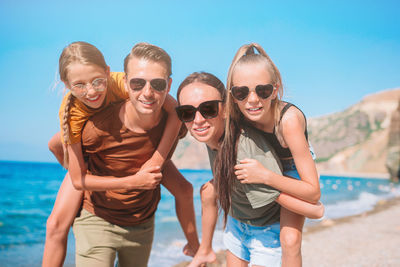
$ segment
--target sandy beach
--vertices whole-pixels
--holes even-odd
[[[338,266],[343,267],[350,266],[354,267],[395,266],[400,266],[400,198],[382,201],[377,204],[374,210],[359,215],[333,220],[326,220],[315,226],[304,228],[303,244],[302,248],[303,258],[303,266],[308,267]],[[220,252],[217,260],[218,263],[208,265],[209,267],[226,266],[224,260],[224,253]],[[186,266],[188,263],[182,263],[175,266]]]

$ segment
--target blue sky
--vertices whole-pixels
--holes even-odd
[[[135,43],[143,41],[155,44],[165,49],[173,59],[173,77],[172,95],[175,96],[177,87],[184,77],[194,71],[209,71],[225,81],[229,65],[236,51],[243,43],[256,42],[261,44],[281,71],[283,82],[286,87],[285,98],[301,107],[309,118],[339,111],[361,100],[364,95],[391,88],[400,87],[400,29],[398,21],[400,6],[398,1],[172,1],[53,1],[1,0],[0,5],[0,120],[2,124],[0,134],[0,160],[55,161],[47,148],[47,141],[59,130],[58,109],[64,89],[61,83],[53,90],[57,80],[58,58],[63,48],[71,42],[80,40],[92,43],[101,50],[112,70],[122,71],[124,58]]]

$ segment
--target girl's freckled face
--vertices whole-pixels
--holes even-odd
[[[91,84],[95,80],[99,78],[108,78],[108,71],[99,66],[91,64],[87,65],[79,63],[73,63],[68,66],[67,79],[68,80],[65,84],[67,88],[71,89],[75,85],[80,84],[84,84],[87,90],[87,94],[84,96],[75,95],[75,97],[86,105],[91,108],[99,108],[103,103],[107,92],[107,88],[102,91],[97,91],[93,89]]]

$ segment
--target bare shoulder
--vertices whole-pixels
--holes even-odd
[[[291,133],[299,131],[300,133],[304,133],[306,124],[306,121],[304,115],[301,110],[300,110],[295,106],[290,106],[283,115],[281,121],[281,126],[283,134],[285,135],[285,131],[287,133]]]

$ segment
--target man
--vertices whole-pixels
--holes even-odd
[[[160,181],[175,197],[178,218],[189,242],[184,253],[193,255],[198,247],[198,242],[194,219],[192,187],[181,175],[168,157],[162,172],[167,174],[162,180],[159,166],[142,166],[154,153],[161,139],[166,120],[166,114],[161,108],[171,87],[171,61],[169,55],[159,47],[145,43],[141,43],[134,46],[124,63],[125,75],[125,86],[130,98],[125,102],[114,105],[95,115],[87,122],[82,135],[83,150],[88,162],[88,169],[92,175],[94,182],[85,192],[82,213],[75,219],[74,228],[76,243],[76,266],[113,266],[116,252],[120,266],[147,266],[154,234],[154,216],[160,197]],[[106,176],[119,177],[106,191],[100,191],[101,184],[111,178]]]

